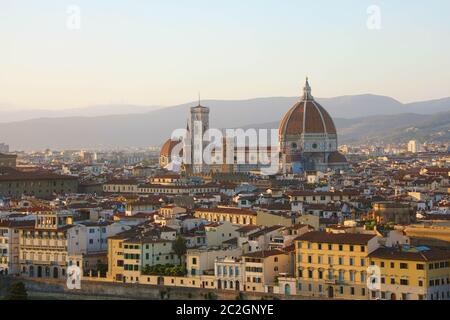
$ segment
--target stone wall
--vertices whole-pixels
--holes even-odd
[[[81,290],[71,290],[67,289],[65,281],[49,279],[41,280],[35,280],[4,277],[0,279],[0,296],[3,296],[12,281],[22,281],[26,286],[29,296],[42,298],[83,300],[90,299],[122,299],[145,300],[206,300],[210,299],[227,300],[235,300],[239,293],[235,291],[222,291],[206,289],[175,287],[134,284],[113,283],[92,281],[82,281],[81,286]],[[243,292],[243,298],[246,300],[277,299],[312,299],[296,296],[279,296],[274,294],[270,294]]]

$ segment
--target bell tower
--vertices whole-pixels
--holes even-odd
[[[197,106],[191,108],[187,126],[188,137],[185,140],[185,146],[186,154],[185,161],[188,161],[185,165],[187,171],[194,174],[202,173],[206,173],[209,171],[206,164],[204,163],[203,152],[207,145],[207,141],[204,141],[204,135],[209,129],[209,117],[210,109],[206,107],[202,106],[201,107],[200,98]]]

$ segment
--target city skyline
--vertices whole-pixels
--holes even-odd
[[[403,102],[419,101],[443,98],[450,96],[446,85],[450,80],[449,44],[443,41],[450,34],[450,26],[444,13],[450,10],[449,2],[433,1],[433,5],[411,0],[408,4],[385,1],[352,1],[339,5],[326,1],[314,2],[285,1],[281,4],[274,1],[218,2],[195,1],[188,4],[178,1],[164,1],[138,2],[132,5],[99,1],[95,3],[80,1],[41,1],[38,5],[4,0],[1,4],[0,32],[3,49],[0,53],[0,84],[5,90],[0,91],[0,109],[60,109],[115,103],[168,106],[195,100],[200,90],[204,99],[223,99],[228,100],[275,96],[299,96],[304,75],[308,75],[321,85],[315,92],[316,97],[330,97],[368,93],[390,96]],[[435,50],[435,43],[441,44],[439,50]]]

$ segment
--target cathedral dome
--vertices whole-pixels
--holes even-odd
[[[180,142],[180,141],[169,139],[163,144],[163,145],[160,151],[160,156],[164,156],[165,157],[170,158],[172,153],[173,148],[179,144]]]
[[[337,151],[333,152],[328,156],[328,163],[332,164],[341,163],[347,163],[347,160],[345,156],[339,152]]]
[[[292,107],[285,115],[280,124],[279,130],[280,138],[287,136],[298,136],[304,134],[322,134],[335,135],[337,134],[335,125],[329,113],[318,103],[314,99],[311,94],[311,90],[307,78],[303,98]]]

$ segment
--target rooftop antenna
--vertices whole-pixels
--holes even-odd
[[[199,91],[198,94],[198,105],[201,106],[201,96]]]

